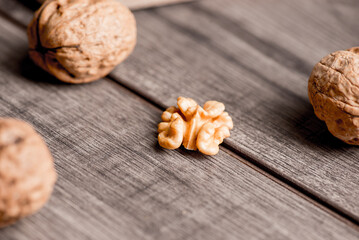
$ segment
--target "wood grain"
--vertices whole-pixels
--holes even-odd
[[[314,63],[327,54],[338,49],[345,49],[357,44],[359,32],[349,30],[358,15],[348,14],[348,18],[339,17],[334,6],[327,1],[303,1],[299,4],[283,1],[203,1],[187,6],[180,6],[137,13],[136,17],[139,25],[139,43],[135,52],[129,60],[118,67],[111,76],[117,79],[123,84],[137,91],[164,107],[174,105],[177,95],[192,97],[201,102],[211,99],[222,101],[226,104],[227,110],[233,116],[235,125],[230,138],[226,142],[230,148],[278,174],[356,219],[359,220],[359,166],[358,162],[359,154],[357,147],[345,145],[330,135],[325,125],[316,118],[307,97],[307,80]],[[152,26],[161,29],[161,33],[154,32]]]
[[[231,156],[222,150],[216,157],[207,157],[201,154],[180,149],[174,151],[159,149],[156,140],[156,126],[160,118],[161,111],[112,81],[107,79],[84,85],[70,85],[60,83],[33,65],[26,57],[27,45],[24,31],[0,16],[0,46],[0,53],[0,115],[20,118],[32,123],[45,139],[53,154],[59,178],[50,201],[40,212],[10,227],[0,230],[0,239],[37,239],[102,239],[275,239],[358,239],[358,231],[244,164],[240,158]]]
[[[314,2],[308,0],[297,3],[282,1],[242,1],[227,0],[219,2],[211,1],[203,1],[186,5],[140,12],[136,13],[139,30],[139,40],[137,48],[128,61],[118,67],[110,76],[163,108],[174,104],[178,95],[193,97],[203,103],[209,99],[223,101],[234,118],[235,126],[231,138],[226,142],[231,149],[272,171],[355,219],[359,221],[359,166],[357,162],[359,155],[356,147],[348,146],[337,140],[328,133],[324,124],[315,117],[307,97],[307,79],[314,64],[323,56],[335,50],[348,48],[357,44],[358,34],[353,24],[359,20],[355,10],[359,8],[357,0],[333,4],[328,0],[322,0]],[[16,8],[10,9],[7,4],[0,6],[24,24],[32,13],[28,10],[18,14]]]

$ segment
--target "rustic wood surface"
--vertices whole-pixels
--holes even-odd
[[[206,1],[135,12],[139,30],[139,42],[134,54],[105,79],[92,84],[73,86],[58,83],[35,67],[26,58],[26,47],[25,27],[37,5],[28,2],[0,0],[1,21],[0,74],[0,115],[18,117],[31,122],[45,138],[53,152],[60,177],[49,204],[37,214],[11,227],[0,231],[0,239],[62,239],[66,238],[87,239],[341,239],[358,239],[359,203],[359,175],[358,148],[345,145],[330,135],[323,124],[314,115],[308,100],[306,90],[307,79],[314,63],[327,53],[357,45],[359,34],[356,30],[358,3],[354,1],[256,1],[244,0]],[[218,157],[207,157],[181,149],[177,151],[164,151],[157,146],[155,132],[161,109],[174,104],[178,95],[193,97],[202,103],[209,99],[223,101],[234,120],[235,128]]]
[[[139,26],[139,43],[135,53],[126,63],[118,67],[111,76],[162,106],[174,105],[177,94],[193,97],[203,103],[208,99],[216,99],[225,103],[229,112],[234,116],[235,127],[231,137],[226,143],[233,149],[241,153],[255,162],[273,171],[343,212],[359,221],[359,152],[357,147],[348,146],[331,136],[324,123],[318,120],[314,114],[307,96],[307,80],[313,65],[322,57],[335,50],[345,49],[358,44],[359,32],[354,30],[353,23],[358,22],[359,1],[349,1],[343,6],[327,1],[302,1],[294,3],[290,1],[230,1],[206,1],[170,8],[139,12],[136,16]],[[161,30],[161,34],[153,30],[152,25]]]
[[[106,79],[90,84],[76,86],[58,83],[51,77],[37,69],[26,57],[26,43],[24,31],[0,17],[1,42],[7,48],[0,48],[0,90],[2,94],[0,100],[0,116],[16,117],[29,121],[45,138],[55,158],[59,179],[49,204],[37,214],[13,226],[0,231],[0,239],[179,239],[190,238],[197,239],[212,239],[240,237],[244,239],[335,239],[341,236],[353,239],[359,236],[357,231],[301,197],[281,186],[257,171],[244,164],[242,159],[222,151],[216,157],[206,157],[198,153],[183,150],[173,151],[166,151],[158,147],[156,141],[156,126],[160,118],[161,111],[111,80]]]

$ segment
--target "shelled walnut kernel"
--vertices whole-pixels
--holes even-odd
[[[174,149],[179,148],[182,144],[186,149],[193,150],[198,150],[203,153],[209,155],[213,155],[217,154],[219,150],[219,146],[223,141],[223,139],[230,136],[229,130],[233,128],[233,123],[231,118],[225,110],[224,104],[214,101],[209,101],[205,103],[203,108],[198,105],[193,99],[189,98],[179,97],[177,101],[178,108],[174,106],[168,108],[162,115],[162,121],[158,127],[158,139],[160,146],[169,149]]]

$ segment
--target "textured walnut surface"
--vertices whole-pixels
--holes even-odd
[[[108,74],[115,66],[123,61],[133,51],[136,41],[136,27],[135,18],[128,8],[116,1],[112,0],[47,0],[36,13],[28,28],[28,36],[29,40],[30,56],[36,64],[62,81],[73,83],[82,83],[96,80]]]
[[[181,146],[181,143],[186,149],[193,150],[198,150],[203,153],[209,155],[213,155],[217,154],[219,150],[219,146],[223,141],[223,139],[230,136],[229,130],[233,128],[233,122],[227,112],[224,112],[225,107],[222,103],[214,101],[209,101],[205,103],[203,108],[198,105],[193,99],[187,98],[179,97],[177,101],[178,108],[174,106],[167,109],[162,115],[162,121],[158,127],[158,139],[160,146],[170,149],[175,149]]]
[[[46,145],[40,136],[34,130],[31,126],[24,122],[13,119],[4,119],[0,118],[0,227],[10,224],[21,218],[30,214],[42,207],[49,197],[52,191],[56,178],[56,173],[54,169],[52,157]]]
[[[327,124],[329,130],[333,135],[350,144],[354,144],[359,145],[359,53],[359,48],[355,47],[345,51],[338,51],[330,54],[322,59],[315,66],[309,79],[308,88],[309,98],[314,108],[316,115]]]

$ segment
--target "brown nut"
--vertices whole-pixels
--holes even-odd
[[[308,92],[310,101],[313,106],[316,116],[320,119],[326,122],[329,131],[336,137],[349,144],[359,145],[359,47],[355,47],[344,51],[338,51],[330,54],[322,59],[315,66],[308,81]]]
[[[215,101],[209,101],[205,103],[204,108],[201,108],[192,98],[187,98],[179,97],[177,100],[178,108],[173,106],[167,109],[162,115],[162,121],[158,127],[158,139],[160,146],[169,149],[175,149],[183,145],[186,149],[193,150],[197,149],[201,152],[208,155],[213,155],[217,154],[219,150],[219,146],[223,141],[223,139],[230,136],[229,130],[233,128],[233,122],[227,112],[224,112],[225,108],[223,104]]]
[[[47,0],[36,13],[28,28],[29,49],[29,54],[32,60],[39,66],[60,80],[71,83],[84,83],[93,81],[105,76],[117,65],[126,59],[134,49],[136,42],[136,25],[134,16],[128,8],[115,0]]]
[[[13,223],[19,219],[33,213],[42,207],[48,199],[51,194],[57,176],[54,167],[51,155],[46,145],[40,136],[34,130],[30,125],[22,121],[13,119],[6,119],[0,118],[0,228]]]

